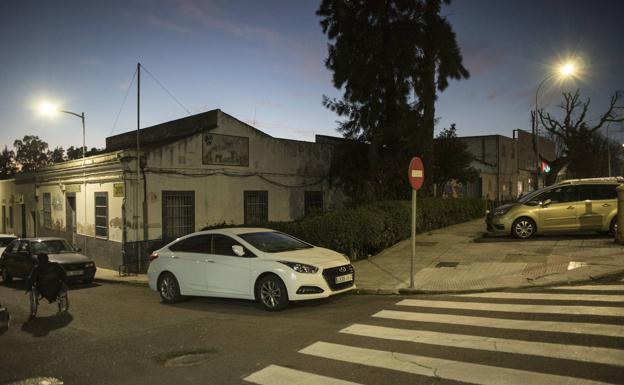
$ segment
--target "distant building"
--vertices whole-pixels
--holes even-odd
[[[146,259],[148,252],[173,239],[211,225],[226,224],[261,223],[268,221],[289,221],[301,218],[309,212],[342,205],[344,194],[329,185],[328,177],[334,143],[331,137],[317,137],[316,143],[275,138],[217,109],[140,130],[141,170],[137,176],[136,130],[107,138],[105,153],[87,158],[84,167],[82,159],[63,162],[32,173],[18,175],[15,179],[0,181],[0,203],[2,207],[2,231],[24,236],[62,236],[84,250],[99,266],[116,269],[122,266],[134,271]],[[139,247],[141,259],[137,261]]]
[[[464,190],[464,196],[488,198],[494,200],[507,200],[514,199],[522,194],[533,190],[534,183],[536,176],[536,158],[533,146],[533,134],[521,130],[514,130],[514,138],[498,135],[492,135],[461,137],[462,141],[467,144],[469,152],[473,155],[474,159],[471,165],[479,171],[479,177],[477,181],[467,184]],[[553,141],[539,136],[540,150],[542,157],[551,160],[555,159],[555,145]]]

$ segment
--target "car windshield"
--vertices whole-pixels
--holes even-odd
[[[521,203],[525,203],[529,202],[535,198],[547,189],[543,188],[542,189],[536,190],[518,198],[517,202]]]
[[[13,237],[0,237],[0,247],[7,247],[15,238]]]
[[[48,240],[38,241],[32,242],[31,246],[31,250],[33,254],[45,253],[50,254],[54,254],[71,253],[75,252],[74,248],[66,241],[62,239],[56,239],[54,240]]]
[[[238,235],[244,240],[256,248],[264,252],[273,253],[311,248],[314,247],[286,234],[278,232],[257,232]]]

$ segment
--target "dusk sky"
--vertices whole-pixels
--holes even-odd
[[[315,13],[320,1],[221,1],[199,0],[51,1],[3,0],[0,4],[0,144],[12,146],[13,140],[32,133],[54,146],[81,145],[80,120],[67,114],[50,119],[34,111],[40,100],[58,102],[61,108],[86,115],[87,147],[105,147],[105,137],[136,129],[136,83],[130,84],[138,61],[193,114],[217,108],[274,136],[311,141],[315,134],[336,135],[336,115],[321,105],[322,95],[340,96],[331,84],[331,73],[324,68],[327,41]],[[530,130],[529,117],[538,83],[551,73],[550,66],[567,58],[576,58],[585,68],[578,81],[548,82],[540,96],[540,105],[554,110],[562,91],[580,88],[583,96],[592,98],[590,121],[605,110],[613,91],[624,88],[624,0],[566,1],[491,1],[457,0],[442,10],[454,27],[471,79],[455,82],[439,96],[436,115],[440,118],[436,131],[455,122],[460,135],[502,134],[509,136],[516,127]],[[186,111],[168,95],[147,72],[141,73],[142,128],[189,115]],[[115,122],[129,86],[129,95],[116,123]],[[624,142],[624,133],[612,135]],[[614,132],[624,128],[612,126]]]

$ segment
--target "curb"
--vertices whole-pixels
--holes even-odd
[[[570,286],[591,283],[598,281],[618,278],[624,274],[624,269],[621,269],[614,272],[610,272],[587,277],[589,278],[576,280],[566,279],[562,279],[555,281],[546,282],[542,284],[535,284],[530,281],[524,285],[518,285],[500,286],[477,289],[455,290],[428,290],[404,288],[399,288],[398,293],[404,295],[427,294],[431,295],[440,294],[463,294],[487,292],[514,289],[520,289],[569,285]]]
[[[148,282],[144,281],[132,280],[124,280],[124,278],[122,277],[118,278],[120,279],[114,278],[105,278],[97,277],[93,280],[96,282],[114,283],[131,285],[140,286],[149,286]]]

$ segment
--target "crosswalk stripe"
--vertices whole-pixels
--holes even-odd
[[[540,356],[620,366],[624,366],[624,350],[548,343],[514,340],[498,338],[447,333],[418,330],[401,329],[361,324],[355,324],[341,330],[340,332],[354,335],[399,341],[404,341],[450,347],[466,348],[520,354]]]
[[[585,285],[583,286],[564,286],[552,287],[549,289],[566,290],[581,290],[604,291],[624,291],[624,285]]]
[[[516,320],[496,318],[458,315],[396,311],[388,310],[383,310],[373,315],[373,317],[398,320],[421,322],[449,324],[493,328],[536,331],[551,332],[559,332],[616,337],[624,337],[624,327],[620,325],[568,322],[541,321],[539,320]]]
[[[588,294],[584,295],[572,294],[548,293],[522,293],[500,292],[492,292],[490,293],[475,293],[458,295],[461,297],[480,298],[511,299],[523,299],[546,300],[557,300],[580,301],[611,302],[624,302],[624,296],[616,295],[598,295]]]
[[[275,365],[271,365],[244,378],[244,381],[262,385],[316,385],[320,384],[335,385],[360,385],[360,384],[352,382],[319,375]]]
[[[378,350],[362,348],[324,342],[317,342],[299,351],[301,353],[323,358],[387,369],[425,376],[479,384],[504,385],[545,384],[554,385],[597,385],[606,383],[584,379],[548,374],[538,373],[522,370],[475,364],[429,357]]]
[[[401,306],[422,307],[452,309],[509,312],[533,313],[563,314],[612,316],[624,317],[624,308],[591,306],[576,306],[534,305],[512,304],[499,304],[489,303],[467,302],[439,301],[411,299],[407,299],[396,303]]]

